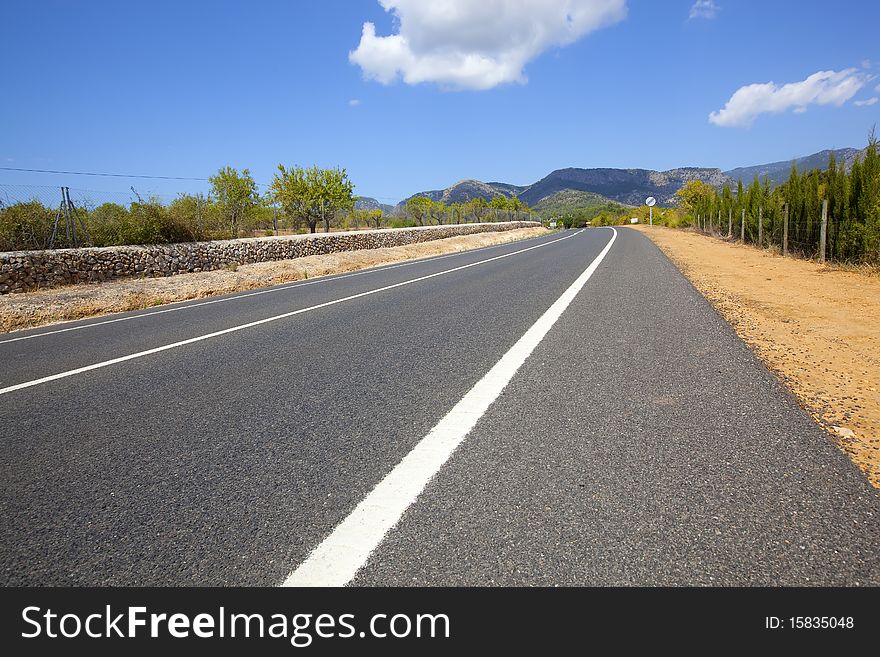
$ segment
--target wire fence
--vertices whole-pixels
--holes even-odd
[[[93,246],[169,243],[304,233],[309,231],[308,223],[287,213],[267,195],[243,208],[231,209],[205,193],[154,194],[144,193],[134,187],[109,191],[63,186],[8,184],[0,183],[0,251],[31,250]],[[390,213],[356,205],[353,209],[328,213],[315,229],[337,231],[464,223],[537,220],[533,213],[489,208],[464,209],[460,207],[441,208],[422,216],[411,216],[403,206]]]
[[[828,200],[824,200],[817,208],[792,208],[787,204],[762,206],[738,209],[728,208],[727,212],[720,211],[696,215],[693,227],[700,232],[721,238],[735,240],[765,248],[776,250],[785,255],[793,255],[822,262],[850,260],[852,255],[847,247],[853,227],[829,214]]]

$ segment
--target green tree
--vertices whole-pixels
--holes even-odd
[[[238,237],[239,224],[249,211],[259,203],[259,196],[256,184],[247,168],[240,173],[234,168],[228,166],[221,169],[213,176],[209,178],[213,195],[227,220],[230,228],[231,238]]]
[[[878,153],[878,141],[873,129],[869,136],[869,141],[862,164],[862,191],[857,210],[865,224],[864,235],[864,257],[871,262],[880,262],[880,153]]]
[[[384,211],[381,209],[368,210],[367,223],[373,222],[376,229],[380,229],[384,216]]]
[[[485,215],[489,208],[488,202],[483,197],[476,197],[467,202],[469,213],[473,216],[477,223],[480,223]]]
[[[460,203],[450,203],[448,207],[450,219],[450,223],[454,222],[454,223],[458,224],[462,223],[462,217],[463,205]]]
[[[683,187],[676,192],[676,196],[680,199],[681,204],[691,216],[706,215],[710,212],[713,201],[717,195],[714,188],[700,180],[690,180]]]
[[[432,202],[430,209],[430,217],[437,222],[437,225],[442,225],[448,209],[446,204],[442,201]]]
[[[507,211],[509,207],[508,199],[505,197],[500,195],[496,195],[489,201],[489,207],[493,210],[495,222],[499,220],[499,211]]]
[[[281,205],[287,215],[291,218],[295,225],[303,223],[307,225],[310,233],[316,233],[317,222],[320,218],[320,209],[317,194],[318,169],[314,167],[307,169],[297,166],[287,168],[283,165],[279,164],[270,187],[273,200]]]
[[[406,201],[406,210],[409,215],[415,219],[419,226],[424,226],[426,218],[430,217],[433,205],[433,201],[429,198],[425,196],[416,196]]]
[[[335,216],[338,211],[349,210],[354,207],[355,199],[353,192],[355,187],[350,180],[344,168],[335,168],[333,169],[318,169],[315,184],[315,197],[320,207],[321,216],[324,223],[325,232],[330,232],[330,222]]]

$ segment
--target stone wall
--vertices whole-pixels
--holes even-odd
[[[229,265],[292,259],[307,256],[346,251],[398,246],[462,235],[484,232],[503,231],[541,225],[534,222],[501,222],[493,223],[345,232],[324,234],[285,236],[159,245],[6,252],[0,252],[0,294],[25,291],[81,282],[103,281],[127,277],[161,277],[184,273],[215,270]]]

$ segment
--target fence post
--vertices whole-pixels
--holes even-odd
[[[827,230],[828,208],[828,199],[823,199],[822,208],[822,218],[820,231],[819,260],[820,264],[824,264],[826,259],[826,244]]]
[[[745,210],[743,207],[742,211],[741,220],[741,242],[744,243],[745,239],[745,226],[744,222],[745,218]]]
[[[762,216],[762,212],[763,208],[759,206],[758,229],[758,245],[760,249],[763,245],[763,235]]]
[[[732,238],[732,207],[729,208],[728,234],[728,238]]]
[[[784,214],[783,237],[783,256],[787,256],[788,252],[788,245],[789,223],[789,205],[787,202],[784,207]]]
[[[718,215],[718,233],[720,236],[722,229],[722,212],[719,208]]]

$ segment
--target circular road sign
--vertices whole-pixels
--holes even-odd
[[[656,199],[653,197],[648,197],[645,202],[648,207],[653,207],[656,203]]]

